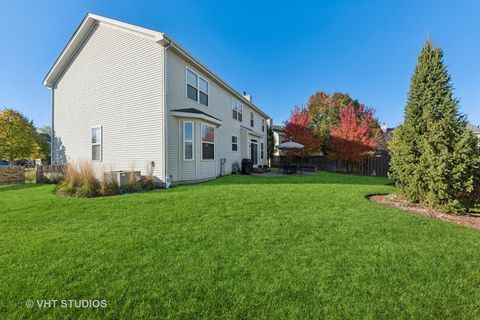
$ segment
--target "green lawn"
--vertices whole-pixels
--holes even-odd
[[[242,319],[259,318],[282,319],[357,318],[440,318],[471,319],[480,317],[480,231],[402,212],[370,202],[364,197],[369,194],[395,192],[386,179],[321,173],[307,177],[270,178],[246,176],[229,176],[207,183],[108,198],[76,199],[54,196],[51,185],[0,186],[0,319],[41,318],[159,319],[164,318]],[[100,309],[26,308],[25,301],[29,299],[106,299],[109,307]]]

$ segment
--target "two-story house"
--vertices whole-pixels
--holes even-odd
[[[88,159],[109,170],[131,170],[132,166],[143,173],[149,164],[154,163],[154,174],[158,182],[188,183],[212,179],[222,174],[228,174],[246,158],[252,159],[254,165],[265,165],[267,161],[267,140],[266,136],[268,115],[252,103],[251,96],[239,93],[164,33],[151,30],[88,13],[44,79],[44,85],[50,88],[52,104],[52,162],[59,163]]]

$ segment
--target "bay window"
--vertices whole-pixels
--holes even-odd
[[[205,124],[201,124],[201,131],[202,153],[202,160],[213,160],[215,157],[215,130],[213,126]]]
[[[184,152],[184,160],[194,160],[194,126],[193,122],[189,121],[185,121],[183,127]]]

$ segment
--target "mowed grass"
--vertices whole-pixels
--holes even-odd
[[[313,176],[272,178],[245,176],[230,176],[206,183],[107,198],[75,199],[55,196],[50,185],[0,186],[0,319],[40,318],[109,319],[263,319],[373,318],[382,319],[402,318],[423,319],[432,318],[471,319],[480,317],[480,231],[462,227],[388,208],[368,201],[365,196],[369,194],[395,192],[386,179],[321,173]],[[107,301],[108,308],[26,308],[27,299],[98,299]]]

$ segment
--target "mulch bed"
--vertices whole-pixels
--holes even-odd
[[[392,194],[390,195],[373,195],[368,197],[370,201],[378,203],[394,208],[406,211],[411,213],[429,217],[464,226],[480,229],[480,214],[474,213],[459,216],[455,215],[448,215],[433,209],[431,209],[420,204],[411,203],[397,195]]]

